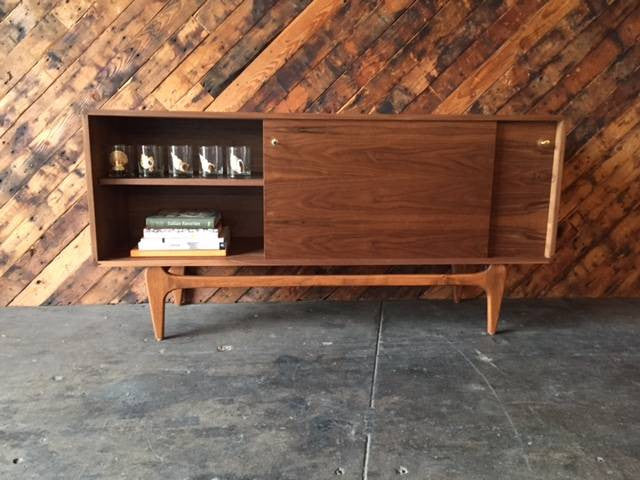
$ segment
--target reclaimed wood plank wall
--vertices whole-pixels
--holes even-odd
[[[508,284],[509,296],[640,296],[640,3],[636,0],[435,0],[1,0],[0,7],[0,305],[19,305],[142,302],[146,297],[141,272],[133,269],[106,269],[94,267],[90,255],[80,115],[85,108],[233,111],[323,112],[520,113],[559,113],[567,119],[568,139],[557,254],[550,265],[511,268]],[[283,301],[300,299],[449,298],[450,288],[304,288],[262,289],[197,290],[192,297],[194,302]],[[273,272],[385,271],[373,268],[277,268]],[[246,269],[261,274],[265,269]]]

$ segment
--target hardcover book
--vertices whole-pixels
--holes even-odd
[[[171,240],[175,239],[196,241],[199,240],[211,240],[223,238],[223,230],[218,224],[218,227],[213,229],[193,228],[145,228],[143,231],[143,239],[160,239]]]
[[[145,225],[148,228],[164,229],[169,228],[208,229],[212,229],[216,227],[221,218],[220,212],[216,211],[162,211],[157,214],[146,218]]]
[[[147,250],[131,249],[130,253],[131,257],[200,257],[223,256],[227,256],[227,251],[223,249],[205,250]]]
[[[133,257],[160,257],[183,256],[226,256],[228,250],[230,239],[230,228],[224,227],[224,237],[218,239],[212,240],[190,241],[175,239],[166,243],[160,238],[141,239],[137,248],[132,249],[129,254]]]
[[[226,248],[224,239],[195,241],[191,240],[182,240],[176,239],[172,240],[158,239],[146,239],[142,238],[138,244],[138,248],[141,250],[192,250],[215,249],[222,249]]]

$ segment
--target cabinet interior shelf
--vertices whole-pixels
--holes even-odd
[[[99,180],[99,185],[136,186],[217,186],[254,187],[261,187],[265,184],[263,178],[258,176],[246,178],[153,178],[103,178]]]
[[[113,256],[107,259],[98,261],[101,265],[112,267],[138,267],[142,265],[167,266],[218,266],[222,267],[229,266],[235,266],[247,264],[252,265],[261,265],[265,264],[265,259],[263,247],[263,239],[260,237],[237,237],[232,239],[231,245],[227,256],[213,256],[209,257],[197,256],[185,256],[171,257],[163,256],[131,257],[127,251],[114,252]]]

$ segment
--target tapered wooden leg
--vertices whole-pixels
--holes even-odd
[[[182,305],[184,301],[184,289],[177,289],[172,292],[173,300],[175,305]],[[177,275],[185,275],[186,267],[172,267],[170,270],[171,273]]]
[[[459,303],[461,298],[462,288],[461,286],[454,286],[452,287],[453,293],[453,302],[457,304],[458,303]],[[462,271],[459,265],[451,265],[451,271],[453,275]]]
[[[164,334],[165,300],[168,292],[167,283],[167,273],[160,267],[148,267],[145,272],[145,277],[150,308],[151,316],[155,339],[159,341],[163,340]]]
[[[506,266],[502,265],[491,265],[486,272],[486,282],[484,288],[487,298],[487,334],[494,335],[497,329],[502,300],[504,292],[506,277]]]

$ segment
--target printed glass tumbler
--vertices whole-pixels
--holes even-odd
[[[224,172],[223,150],[222,146],[199,146],[198,151],[199,171],[201,177],[215,177],[222,176]]]
[[[109,177],[131,177],[135,176],[135,170],[134,149],[132,145],[117,144],[110,147],[108,155],[109,163]]]
[[[168,163],[170,176],[175,177],[193,177],[193,170],[192,147],[189,145],[171,145],[168,149]]]
[[[163,177],[165,174],[165,164],[162,152],[162,147],[158,145],[140,145],[138,153],[138,175],[141,177]]]
[[[246,146],[230,146],[227,150],[227,157],[226,162],[227,172],[227,176],[231,178],[242,177],[246,177],[251,175],[251,162],[250,147]]]

